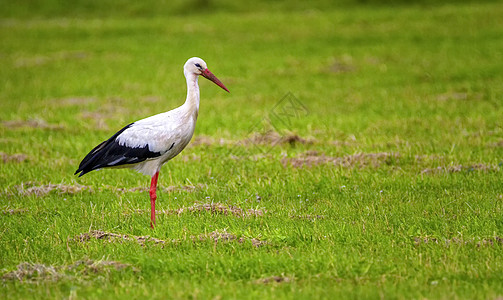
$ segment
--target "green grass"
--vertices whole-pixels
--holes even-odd
[[[362,4],[345,1],[335,7],[321,0],[311,9],[300,2],[290,6],[280,1],[254,9],[232,2],[209,2],[207,11],[187,12],[183,3],[131,7],[111,1],[71,9],[54,1],[34,1],[38,10],[29,10],[30,1],[0,13],[0,225],[0,295],[2,299],[57,298],[87,299],[144,298],[254,299],[381,298],[497,299],[503,296],[503,117],[503,22],[503,6],[499,2],[430,4],[422,1],[410,6],[395,0],[392,7],[375,0]],[[206,211],[159,214],[156,230],[149,229],[149,204],[147,192],[117,190],[148,186],[149,178],[128,170],[103,170],[78,178],[72,174],[90,149],[129,122],[182,105],[186,90],[181,66],[190,56],[200,56],[231,91],[230,95],[201,78],[201,106],[195,136],[211,141],[192,145],[160,170],[158,210],[171,211],[215,202],[225,207],[262,210],[263,215],[243,216]],[[307,109],[286,125],[274,117],[273,108],[289,92]],[[238,143],[265,132],[272,123],[282,136],[301,136],[307,143],[247,144]],[[78,236],[96,230],[132,236],[151,236],[168,242],[161,244],[113,238],[79,241]],[[208,238],[214,232],[226,232],[243,241]],[[43,195],[28,192],[52,184],[55,189]],[[296,168],[304,159],[315,163]],[[265,243],[255,248],[252,239]],[[24,272],[11,273],[24,265]]]

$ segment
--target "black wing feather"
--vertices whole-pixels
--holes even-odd
[[[119,144],[116,139],[123,132],[135,123],[131,123],[123,128],[107,140],[101,143],[88,153],[84,158],[80,164],[79,167],[75,173],[75,175],[80,172],[79,177],[91,171],[102,168],[119,166],[121,165],[138,163],[146,160],[150,158],[154,158],[160,156],[161,152],[153,152],[148,149],[148,145],[141,147],[133,148]]]

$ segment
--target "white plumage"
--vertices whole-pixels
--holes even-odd
[[[187,84],[187,98],[183,105],[170,111],[158,114],[132,123],[124,127],[110,138],[97,146],[83,159],[75,173],[81,176],[91,171],[103,168],[121,168],[125,167],[134,169],[146,175],[152,176],[150,192],[151,204],[151,226],[155,226],[155,207],[157,178],[162,165],[180,153],[190,141],[193,135],[198,115],[200,96],[199,98],[198,76],[200,75],[210,80],[228,92],[227,88],[208,70],[205,62],[201,58],[193,57],[184,64],[184,73]]]

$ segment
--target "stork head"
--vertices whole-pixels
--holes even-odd
[[[209,71],[205,62],[200,58],[196,57],[191,57],[193,58],[188,59],[184,66],[184,72],[186,75],[189,74],[200,75],[213,82],[217,85],[219,86],[226,91],[229,92],[229,91],[225,86],[214,74]]]

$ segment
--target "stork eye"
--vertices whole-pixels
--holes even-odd
[[[194,65],[200,69],[202,69],[201,65],[198,63],[197,63]]]

